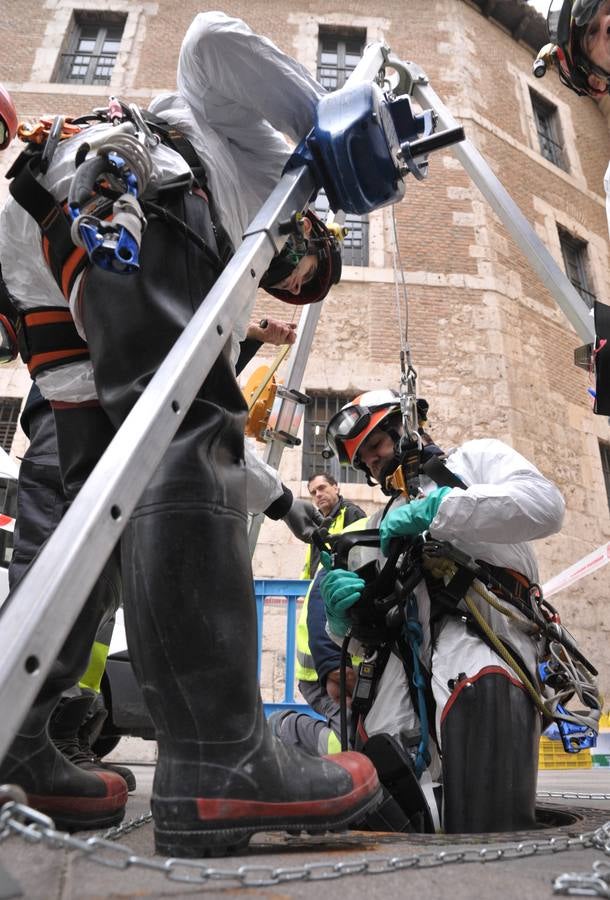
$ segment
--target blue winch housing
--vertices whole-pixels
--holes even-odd
[[[324,188],[332,209],[362,215],[402,199],[405,189],[403,177],[405,144],[423,134],[430,134],[433,129],[431,112],[414,116],[409,96],[390,100],[377,85],[368,83],[345,88],[322,98],[318,105],[313,129],[296,150],[286,168],[291,169],[306,163],[313,169],[320,186]]]

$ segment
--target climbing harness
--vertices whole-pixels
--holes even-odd
[[[381,569],[376,561],[370,562],[355,571],[366,581],[360,600],[350,611],[352,624],[345,637],[342,664],[352,637],[365,647],[365,659],[375,659],[374,654],[381,646],[396,643],[403,663],[422,728],[422,741],[418,749],[418,766],[421,771],[427,748],[424,735],[428,734],[424,681],[418,652],[421,632],[413,590],[425,579],[433,604],[441,604],[442,612],[465,618],[481,639],[497,652],[518,678],[547,723],[556,722],[566,752],[573,753],[595,746],[601,712],[601,700],[594,679],[598,672],[578,648],[573,638],[559,621],[557,612],[543,598],[539,586],[530,584],[518,574],[473,559],[447,542],[427,538],[394,539],[387,560]],[[513,649],[496,633],[482,613],[470,590],[524,632],[543,642],[537,673],[529,674]],[[333,536],[318,535],[314,538],[320,547],[331,554],[333,568],[348,568],[349,553],[356,547],[379,547],[379,531],[370,529]],[[373,704],[374,691],[367,691],[367,704],[358,710],[363,718]],[[583,707],[575,710],[567,706],[574,696]],[[382,669],[376,672],[375,684],[380,676]]]

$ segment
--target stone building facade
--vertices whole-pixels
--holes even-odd
[[[592,416],[587,375],[573,366],[572,356],[579,339],[494,214],[450,152],[434,155],[427,182],[408,181],[405,200],[397,207],[374,212],[366,223],[355,223],[352,232],[364,246],[352,252],[342,280],[325,303],[302,387],[316,399],[318,419],[308,418],[303,446],[319,445],[320,412],[365,389],[398,385],[400,340],[391,236],[396,228],[409,298],[408,333],[421,394],[430,401],[430,431],[446,448],[471,437],[497,436],[517,448],[559,484],[568,504],[563,532],[538,544],[542,581],[610,539],[610,427],[606,418]],[[349,67],[362,42],[384,38],[397,56],[417,61],[556,258],[582,290],[584,303],[594,295],[607,300],[610,285],[603,177],[610,153],[608,106],[569,93],[552,74],[540,82],[530,75],[534,49],[544,42],[543,19],[521,0],[387,0],[373,16],[371,3],[355,0],[331,4],[308,0],[287,6],[265,0],[229,0],[224,11],[242,17],[313,71]],[[0,37],[1,77],[13,94],[22,119],[36,119],[44,113],[78,114],[106,103],[109,93],[145,105],[155,93],[174,87],[176,62],[182,35],[201,4],[189,0],[4,0]],[[603,611],[610,598],[606,569],[558,597],[556,602],[584,649],[601,667],[603,688],[610,689],[610,668],[607,651],[610,627]],[[267,577],[298,577],[304,548],[289,538],[282,523],[264,525],[255,557],[255,574]],[[298,496],[306,496],[306,475],[324,462],[293,449],[283,455],[282,477]],[[17,364],[0,372],[0,397],[23,398],[28,390],[28,374]],[[372,511],[382,495],[364,484],[344,484],[343,494]],[[257,314],[291,319],[296,311],[261,294]],[[18,455],[26,444],[17,431],[12,450]],[[97,68],[104,83],[84,83]]]

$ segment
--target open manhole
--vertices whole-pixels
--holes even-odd
[[[610,819],[610,810],[597,808],[562,806],[549,803],[539,803],[536,808],[537,828],[525,831],[467,834],[428,834],[352,831],[335,834],[326,834],[322,837],[303,834],[296,836],[269,833],[257,835],[251,842],[249,853],[284,853],[321,852],[328,854],[343,852],[373,853],[380,851],[384,854],[406,852],[409,846],[447,849],[449,845],[456,846],[498,844],[510,844],[537,840],[546,841],[554,837],[577,837],[584,833],[594,831]]]

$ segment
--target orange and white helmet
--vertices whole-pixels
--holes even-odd
[[[381,389],[365,392],[343,407],[329,422],[326,431],[326,442],[341,463],[365,470],[359,459],[359,450],[365,440],[373,430],[394,414],[400,413],[400,399],[398,393],[391,389]]]
[[[0,83],[0,150],[4,150],[15,136],[17,131],[18,121],[16,109],[11,97],[7,90]]]

